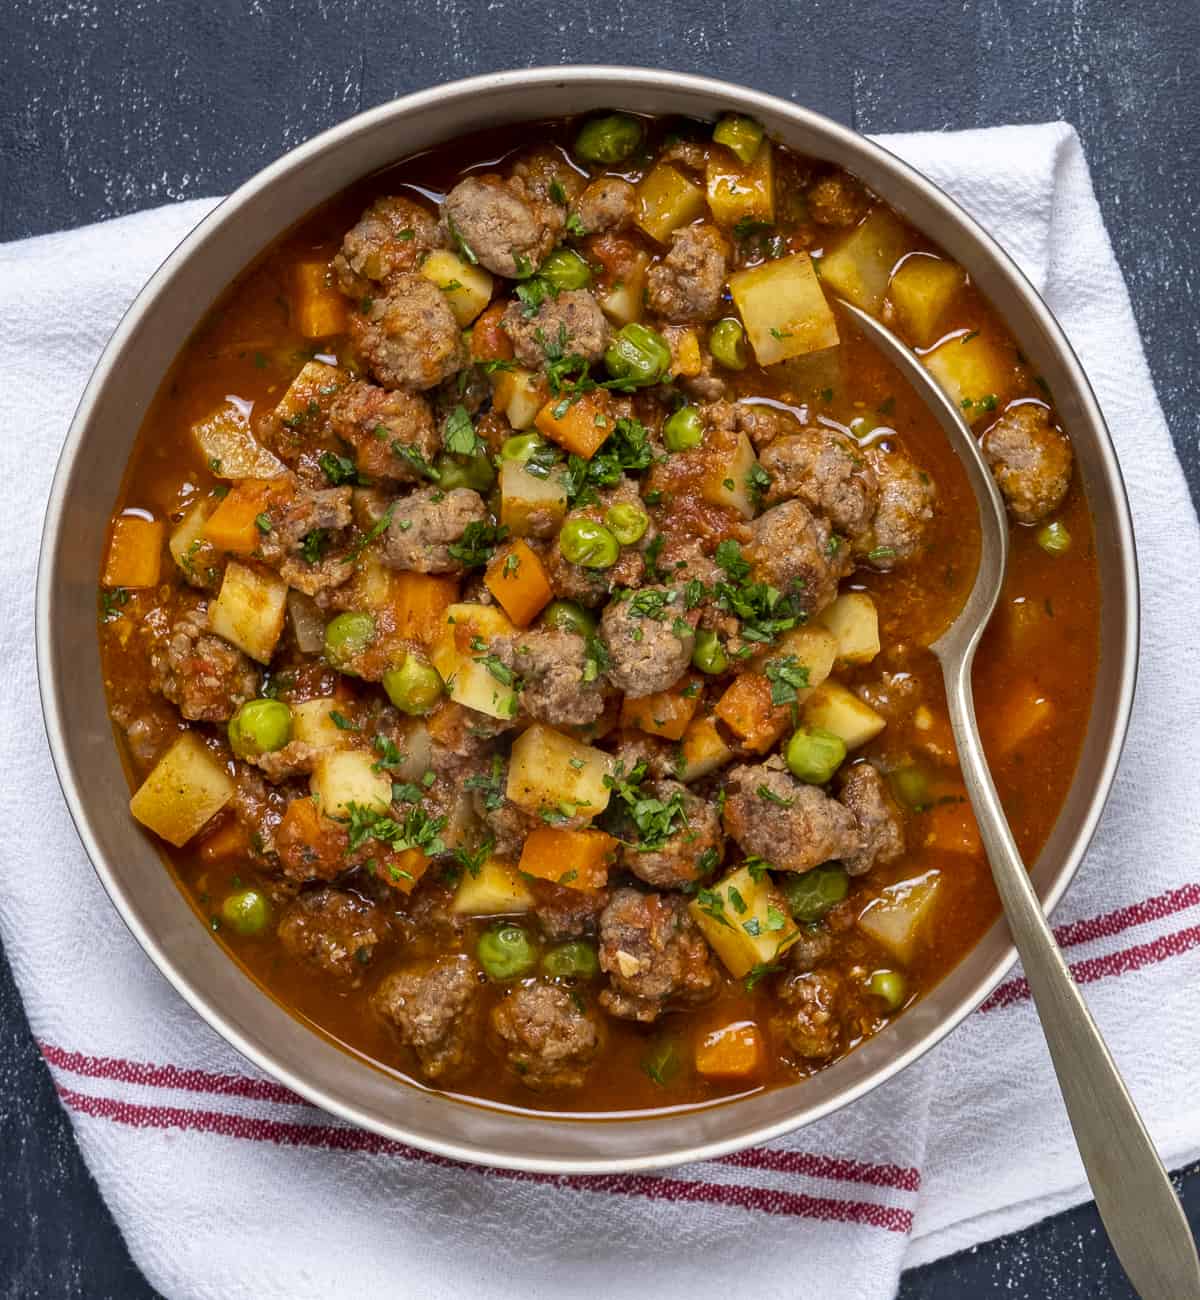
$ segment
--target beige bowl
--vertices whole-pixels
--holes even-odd
[[[1126,497],[1112,445],[1088,382],[1055,320],[1010,259],[959,207],[913,169],[868,140],[808,110],[716,80],[629,67],[572,67],[512,72],[451,83],[363,113],[294,150],[247,182],[202,222],[167,259],[127,312],[95,369],[68,434],[51,492],[44,529],[37,593],[37,645],[41,695],[50,745],[65,797],[85,847],[116,908],[158,968],[200,1015],[251,1061],[317,1105],[368,1129],[441,1155],[530,1171],[607,1172],[640,1170],[717,1155],[786,1133],[844,1106],[900,1071],[953,1029],[996,985],[1016,958],[1004,924],[995,924],[951,975],[883,1033],[808,1081],[735,1103],[650,1118],[558,1119],[461,1102],[403,1083],[336,1048],[291,1017],[218,949],[179,891],[158,852],[127,814],[129,789],[107,715],[95,631],[95,589],[106,526],[137,429],[166,370],[222,289],[294,222],[352,182],[400,158],[480,128],[609,108],[709,118],[728,109],[753,115],[793,150],[845,166],[964,265],[1007,322],[1024,352],[1054,390],[1060,417],[1072,437],[1094,520],[1103,599],[1101,659],[1094,706],[1079,768],[1058,822],[1031,874],[1048,908],[1059,899],[1080,864],[1112,782],[1132,702],[1138,627],[1135,555]]]

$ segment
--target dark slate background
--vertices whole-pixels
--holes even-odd
[[[712,74],[796,100],[865,132],[958,128],[1065,118],[1080,130],[1106,221],[1127,278],[1153,373],[1194,497],[1200,494],[1200,463],[1194,397],[1200,358],[1200,325],[1192,307],[1200,280],[1200,7],[1192,0],[1136,5],[1110,0],[786,0],[617,0],[552,3],[547,0],[227,0],[43,0],[0,0],[0,241],[83,224],[173,200],[226,192],[286,149],[365,107],[439,81],[516,66],[576,62],[634,63]],[[52,1297],[56,1300],[140,1300],[153,1294],[138,1274],[82,1163],[33,1042],[7,968],[0,962],[0,1300]],[[1132,1297],[1090,1205],[1016,1235],[905,1275],[903,1300]],[[1193,1224],[1200,1224],[1200,1166],[1180,1177]]]

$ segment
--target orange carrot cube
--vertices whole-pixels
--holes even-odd
[[[689,676],[669,690],[638,698],[625,697],[622,707],[621,720],[623,726],[634,726],[650,734],[673,740],[682,739],[700,703],[703,688],[698,678]]]
[[[258,548],[263,538],[270,530],[267,510],[277,489],[269,480],[244,480],[233,486],[205,523],[203,531],[205,538],[217,549],[231,555],[250,555]]]
[[[575,889],[588,892],[602,888],[607,884],[609,864],[616,841],[606,833],[591,829],[574,830],[570,829],[540,828],[532,831],[525,840],[518,868],[521,873]]]
[[[292,276],[292,302],[295,326],[304,338],[317,339],[345,333],[348,327],[348,314],[346,300],[335,285],[329,262],[307,261],[294,265]]]
[[[789,725],[792,711],[786,706],[777,706],[771,703],[771,684],[765,676],[754,673],[743,673],[729,686],[715,707],[715,716],[723,722],[745,747],[755,752],[765,752],[780,738]]]
[[[542,562],[537,554],[525,541],[518,539],[499,549],[487,567],[485,583],[512,622],[519,627],[526,627],[552,599],[553,591]]]
[[[615,424],[607,391],[588,392],[574,401],[565,396],[553,397],[541,408],[534,420],[535,428],[570,452],[587,459],[591,458],[611,433]]]
[[[124,515],[114,520],[102,584],[107,587],[146,588],[156,586],[160,578],[164,526],[161,521],[144,519],[134,515]]]
[[[696,1043],[694,1054],[696,1072],[709,1080],[751,1081],[761,1073],[766,1055],[762,1034],[753,1022],[737,1021],[705,1033]]]

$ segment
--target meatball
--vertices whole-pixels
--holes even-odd
[[[504,1051],[508,1065],[527,1087],[535,1091],[546,1091],[580,1086],[603,1044],[596,1017],[584,1007],[578,996],[557,985],[533,983],[519,985],[511,990],[491,1012],[491,1026]]]
[[[600,635],[611,659],[607,674],[612,684],[626,695],[635,698],[653,694],[670,688],[688,667],[694,647],[694,631],[699,615],[697,610],[686,611],[679,590],[662,586],[644,587],[626,599],[611,601],[601,616]]]
[[[862,839],[862,849],[841,858],[850,876],[864,874],[877,865],[886,865],[896,860],[904,851],[905,843],[902,817],[878,770],[872,764],[863,762],[852,766],[843,778],[841,785],[841,801],[853,816]]]
[[[466,566],[451,554],[449,547],[460,542],[470,524],[487,524],[487,511],[478,493],[466,488],[456,488],[448,492],[427,488],[412,493],[396,503],[386,535],[384,562],[392,568],[427,573],[462,573]]]
[[[573,212],[586,234],[598,234],[609,230],[622,228],[632,223],[636,209],[636,190],[630,182],[617,177],[600,177],[588,184],[574,202]]]
[[[732,406],[733,427],[746,433],[756,450],[760,450],[781,438],[794,433],[798,427],[798,423],[790,413],[767,406],[748,402],[738,402]]]
[[[374,377],[386,388],[430,389],[464,367],[468,360],[466,345],[444,294],[431,281],[418,274],[406,273],[393,277],[382,294],[365,302],[365,312],[351,314],[350,336]]]
[[[566,159],[561,150],[553,147],[536,147],[520,156],[513,165],[509,184],[527,199],[551,209],[546,215],[556,236],[565,226],[567,205],[574,201],[584,186],[584,179]]]
[[[867,196],[861,184],[845,173],[837,172],[826,176],[816,182],[809,190],[807,196],[810,215],[817,224],[836,227],[849,227],[857,224],[867,210],[868,202]]]
[[[186,614],[177,620],[165,642],[151,652],[151,666],[154,688],[176,705],[185,719],[192,721],[225,722],[244,703],[258,694],[260,672],[244,653],[220,637],[206,631],[206,617],[198,610]]]
[[[784,1050],[805,1061],[824,1061],[834,1056],[841,1048],[842,1036],[838,1013],[841,990],[840,977],[830,970],[788,976],[781,981],[777,989],[776,1010],[769,1023],[775,1037]]]
[[[276,563],[301,549],[305,538],[314,531],[339,532],[350,525],[352,517],[352,493],[349,487],[330,488],[313,490],[297,485],[294,492],[272,505],[267,512],[271,527],[259,540],[259,554],[267,563]]]
[[[361,298],[395,275],[416,270],[422,260],[439,243],[436,219],[416,202],[398,195],[378,198],[368,207],[356,225],[347,232],[333,266],[342,290],[351,297]]]
[[[834,936],[825,924],[805,924],[798,929],[798,937],[789,946],[786,953],[787,966],[794,972],[803,973],[811,972],[827,961],[834,951]]]
[[[689,322],[711,320],[719,314],[731,255],[730,244],[715,226],[702,223],[683,227],[671,234],[671,247],[663,260],[650,268],[647,279],[647,304],[652,312],[673,322]]]
[[[791,500],[770,509],[752,523],[752,538],[746,556],[752,566],[752,577],[794,598],[801,609],[811,616],[817,615],[836,598],[839,580],[850,571],[850,558],[824,518],[813,515],[801,501]]]
[[[590,365],[602,357],[609,343],[611,329],[596,299],[585,289],[565,291],[545,298],[532,316],[526,315],[524,303],[516,302],[509,305],[501,320],[502,327],[512,341],[517,362],[532,369],[543,368],[548,360],[568,356],[578,356]]]
[[[378,944],[385,938],[388,923],[378,907],[356,894],[332,888],[321,888],[300,894],[284,911],[277,928],[278,937],[289,954],[333,976],[357,985]]]
[[[595,935],[599,917],[611,897],[608,889],[582,890],[531,877],[525,882],[534,899],[534,914],[545,937],[555,942]]]
[[[357,468],[369,479],[407,483],[422,481],[421,463],[431,464],[441,448],[429,403],[423,396],[402,390],[389,391],[357,380],[338,395],[329,411],[333,431],[354,449]]]
[[[1009,407],[983,437],[982,450],[1015,519],[1024,524],[1035,524],[1044,520],[1061,505],[1069,486],[1072,472],[1073,454],[1069,439],[1051,423],[1047,409],[1034,401]]]
[[[481,974],[476,964],[464,955],[444,955],[429,963],[411,966],[392,972],[382,981],[370,1000],[375,1011],[394,1027],[401,1042],[415,1051],[422,1077],[435,1082],[461,1074],[472,1062],[480,1015]]]
[[[683,815],[682,825],[657,848],[643,849],[629,843],[622,843],[622,862],[627,870],[655,888],[664,890],[679,888],[708,874],[719,864],[723,857],[724,839],[720,816],[714,803],[693,793],[676,780],[647,781],[640,787],[643,797],[669,805],[677,799]]]
[[[670,742],[654,737],[638,728],[620,732],[616,737],[613,754],[620,771],[627,773],[632,772],[639,763],[644,763],[647,774],[653,778],[673,777],[675,773],[675,762],[678,746]]]
[[[600,1003],[612,1016],[652,1023],[669,1006],[700,1004],[714,994],[721,980],[706,942],[690,915],[683,896],[643,893],[627,887],[616,890],[600,918],[600,966],[610,977],[610,986],[600,994]]]
[[[498,795],[493,787],[484,788],[478,783],[473,787],[473,800],[475,811],[486,827],[494,842],[494,851],[499,857],[515,860],[519,858],[526,838],[531,831],[546,824],[539,817],[528,812],[502,795]],[[491,775],[490,767],[487,774]]]
[[[527,275],[540,264],[552,247],[556,233],[550,206],[526,199],[523,189],[494,175],[466,177],[445,196],[442,211],[451,235],[467,247],[484,267],[496,274],[511,278]]]
[[[862,536],[869,528],[874,517],[878,498],[878,486],[875,474],[851,439],[833,430],[810,426],[771,442],[760,454],[760,464],[772,477],[765,501],[771,506],[789,498],[796,498],[814,511],[825,515],[837,532],[851,539]]]
[[[879,486],[878,506],[872,528],[855,542],[855,553],[865,557],[877,569],[890,570],[896,563],[911,559],[919,553],[925,544],[928,527],[933,518],[936,490],[931,478],[900,451],[884,452],[880,447],[867,449],[867,458],[876,475]]]
[[[747,855],[757,855],[771,862],[777,869],[804,872],[831,859],[849,859],[863,850],[863,840],[852,812],[817,787],[797,781],[784,770],[779,760],[770,760],[766,764],[736,766],[727,777],[724,813],[725,829]]]
[[[605,697],[602,681],[588,679],[589,660],[587,640],[571,632],[537,629],[494,639],[490,647],[504,665],[517,674],[523,684],[519,698],[522,711],[529,718],[555,726],[585,726],[596,721],[604,711]]]

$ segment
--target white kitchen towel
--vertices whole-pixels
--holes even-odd
[[[750,1291],[762,1299],[831,1296],[880,1300],[894,1293],[901,1269],[1019,1227],[1088,1196],[1036,1020],[1020,978],[1012,978],[937,1051],[856,1105],[784,1140],[726,1158],[651,1175],[548,1179],[463,1167],[385,1142],[315,1110],[251,1069],[184,1005],[129,937],[90,870],[62,803],[43,737],[34,679],[31,613],[39,530],[56,455],[87,374],[123,310],[160,260],[212,205],[204,200],[0,247],[0,571],[4,596],[0,651],[11,694],[0,718],[5,778],[0,787],[0,931],[35,1032],[88,1162],[139,1266],[166,1297],[301,1300],[333,1294],[437,1300],[507,1297],[542,1300],[642,1292],[704,1300]],[[1118,780],[1091,853],[1055,920],[1067,954],[1164,1156],[1173,1168],[1200,1156],[1200,1111],[1194,1100],[1195,1061],[1200,1057],[1200,930],[1200,677],[1191,668],[1199,608],[1200,537],[1075,134],[1065,123],[964,133],[891,137],[883,141],[957,196],[1012,252],[1057,313],[1098,390],[1126,475],[1140,548],[1144,622],[1139,698]]]

